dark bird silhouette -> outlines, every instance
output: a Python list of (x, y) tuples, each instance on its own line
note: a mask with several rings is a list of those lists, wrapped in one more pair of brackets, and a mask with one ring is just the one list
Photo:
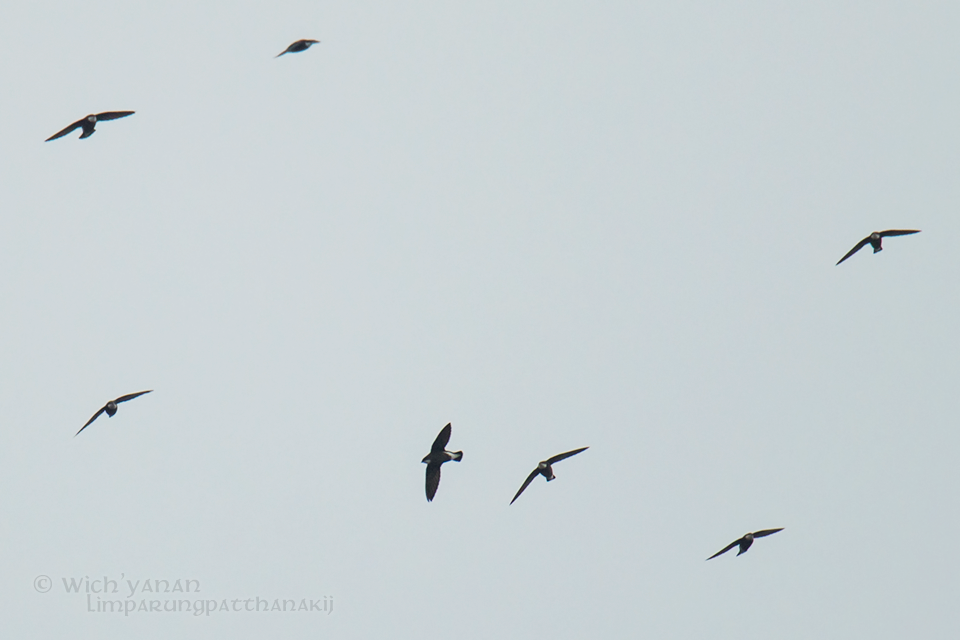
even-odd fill
[(856, 253), (868, 243), (872, 246), (874, 254), (882, 250), (882, 238), (890, 236), (895, 236), (915, 234), (920, 232), (920, 230), (886, 230), (879, 232), (874, 232), (862, 240), (856, 245), (844, 256), (836, 264), (838, 265)]
[(422, 459), (422, 463), (427, 463), (425, 487), (427, 501), (431, 502), (436, 494), (440, 480), (442, 464), (449, 461), (460, 461), (463, 455), (462, 451), (453, 452), (444, 450), (451, 436), (452, 426), (449, 422), (440, 432), (432, 445), (430, 453)]
[(70, 133), (76, 129), (82, 127), (82, 132), (80, 139), (86, 138), (92, 135), (95, 131), (96, 122), (118, 119), (134, 114), (134, 111), (118, 111), (116, 112), (104, 112), (97, 114), (91, 114), (77, 121), (45, 140), (50, 141), (64, 136)]
[(301, 39), (291, 44), (282, 52), (274, 57), (279, 57), (287, 53), (295, 53), (304, 51), (311, 47), (314, 44), (320, 42), (318, 40), (306, 39)]
[(108, 402), (92, 416), (82, 428), (75, 435), (75, 437), (99, 417), (102, 413), (106, 412), (108, 417), (112, 417), (116, 414), (118, 409), (117, 404), (128, 401), (140, 396), (151, 392), (153, 390), (147, 390), (130, 394), (124, 395), (114, 400)]
[(739, 549), (738, 556), (746, 552), (753, 543), (754, 539), (767, 536), (783, 530), (783, 528), (778, 528), (774, 529), (764, 530), (746, 534), (706, 560), (712, 559), (730, 550), (739, 544)]
[(556, 455), (544, 461), (539, 462), (538, 466), (530, 473), (510, 503), (512, 505), (513, 503), (534, 479), (539, 475), (543, 475), (548, 482), (554, 480), (555, 476), (552, 469), (552, 465), (560, 461), (575, 455), (589, 448), (588, 446)]

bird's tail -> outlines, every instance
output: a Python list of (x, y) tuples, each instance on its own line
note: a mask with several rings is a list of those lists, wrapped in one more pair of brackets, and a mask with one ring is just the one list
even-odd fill
[(463, 455), (462, 451), (458, 451), (456, 452), (451, 452), (451, 457), (450, 459), (454, 461), (459, 461), (461, 460)]

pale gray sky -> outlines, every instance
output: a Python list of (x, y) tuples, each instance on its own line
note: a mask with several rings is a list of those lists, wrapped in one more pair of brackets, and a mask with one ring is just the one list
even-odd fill
[[(275, 3), (154, 2), (10, 3), (0, 21), (0, 273), (0, 399), (5, 415), (0, 444), (3, 629), (10, 638), (470, 638), (953, 639), (960, 629), (957, 402), (960, 161), (960, 5), (944, 2), (667, 2)], [(152, 593), (129, 594), (128, 582), (196, 580), (205, 600), (333, 600), (334, 612), (96, 613), (63, 580), (118, 580), (117, 600), (150, 603)], [(424, 501), (422, 456), (448, 420), (464, 461), (445, 465), (436, 501)], [(42, 140), (87, 113), (129, 109), (136, 115), (100, 125), (91, 139)], [(537, 460), (584, 445), (590, 450), (556, 466), (557, 481), (536, 480), (513, 506), (507, 504)], [(864, 250), (839, 267), (833, 264), (868, 232), (894, 227), (923, 229), (920, 235), (888, 239), (880, 255)], [(786, 526), (742, 555), (703, 560), (749, 530)], [(149, 393), (72, 435), (109, 398), (152, 387)], [(299, 37), (323, 41), (302, 54), (273, 57)]]

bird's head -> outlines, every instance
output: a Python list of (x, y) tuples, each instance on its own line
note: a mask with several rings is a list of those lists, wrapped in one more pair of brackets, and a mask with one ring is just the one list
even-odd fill
[(92, 115), (88, 115), (86, 119), (92, 123), (95, 123), (97, 120), (97, 118), (95, 114), (90, 114)]
[(430, 461), (430, 456), (429, 454), (422, 459), (422, 463), (429, 463)]
[(876, 240), (880, 238), (881, 237), (879, 233), (880, 232), (873, 232), (870, 237), (872, 238), (870, 239)]

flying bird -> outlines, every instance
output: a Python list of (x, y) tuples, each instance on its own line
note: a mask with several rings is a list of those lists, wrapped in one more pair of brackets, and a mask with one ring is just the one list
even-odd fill
[(844, 256), (836, 264), (838, 265), (856, 253), (868, 243), (872, 246), (874, 254), (882, 250), (882, 238), (890, 236), (895, 236), (915, 234), (920, 232), (920, 230), (886, 230), (879, 232), (874, 232), (862, 240), (856, 245)]
[(151, 392), (153, 390), (147, 390), (130, 394), (124, 395), (114, 400), (108, 402), (94, 414), (80, 430), (75, 435), (75, 437), (99, 417), (102, 413), (106, 412), (108, 417), (112, 417), (116, 414), (118, 409), (117, 404), (128, 401), (140, 396)]
[(531, 482), (539, 475), (543, 475), (548, 482), (556, 478), (553, 472), (552, 465), (560, 461), (573, 456), (589, 448), (588, 446), (578, 449), (559, 454), (539, 463), (535, 469), (530, 473), (510, 503), (512, 505), (514, 501), (518, 498)]
[(440, 480), (442, 464), (449, 461), (460, 461), (463, 455), (462, 451), (453, 452), (444, 450), (451, 436), (452, 426), (449, 422), (440, 432), (432, 445), (430, 453), (422, 459), (422, 463), (427, 463), (425, 487), (427, 501), (431, 502), (436, 494)]
[(320, 42), (318, 40), (306, 39), (301, 39), (291, 44), (282, 52), (274, 57), (279, 57), (287, 53), (296, 53), (304, 51), (311, 47), (314, 44)]
[(783, 530), (783, 528), (777, 528), (775, 529), (763, 530), (745, 534), (743, 537), (731, 543), (726, 547), (706, 560), (712, 559), (730, 550), (739, 544), (739, 549), (738, 556), (746, 552), (753, 543), (754, 539), (767, 536)]
[(134, 111), (118, 111), (116, 112), (104, 112), (97, 114), (91, 114), (77, 121), (45, 140), (50, 141), (65, 136), (81, 126), (83, 131), (79, 139), (87, 138), (92, 135), (95, 131), (96, 122), (118, 119), (134, 114)]

